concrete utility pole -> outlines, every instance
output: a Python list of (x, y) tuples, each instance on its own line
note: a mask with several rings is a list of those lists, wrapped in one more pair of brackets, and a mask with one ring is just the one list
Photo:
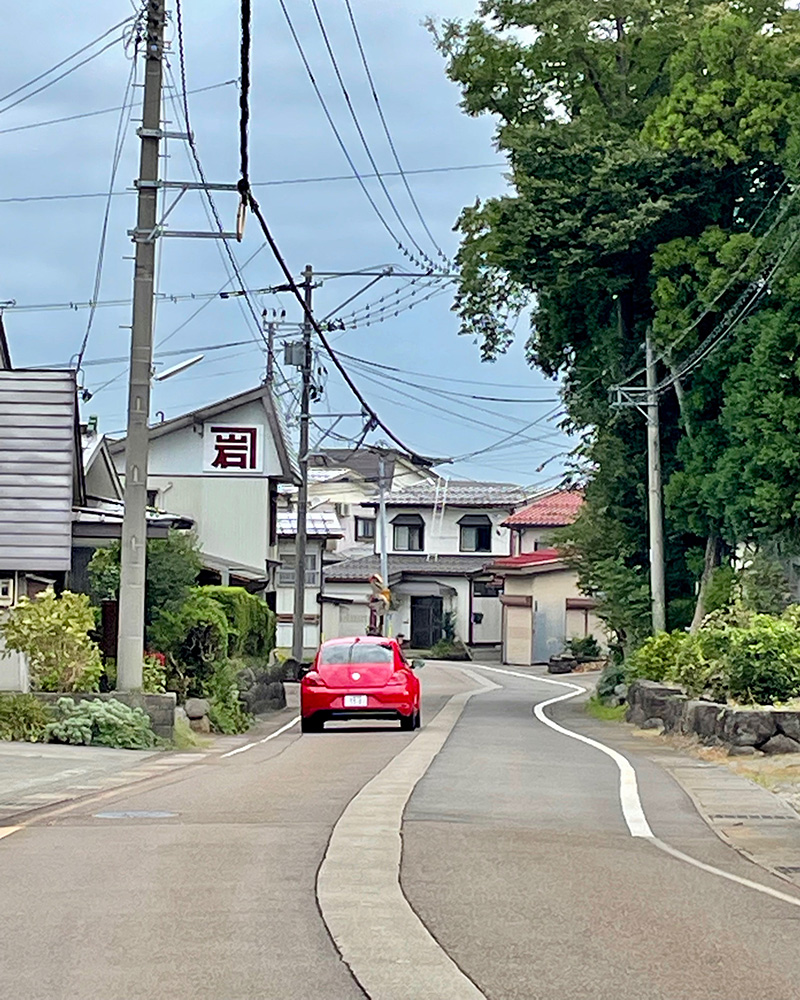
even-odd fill
[[(303, 350), (302, 385), (300, 416), (299, 461), (301, 480), (298, 497), (295, 551), (295, 577), (293, 623), (292, 656), (297, 663), (302, 662), (304, 643), (305, 594), (305, 570), (307, 539), (309, 423), (310, 394), (313, 357), (311, 337), (312, 326), (307, 313), (303, 325)], [(309, 314), (312, 306), (313, 270), (311, 265), (306, 265), (303, 274), (304, 299)]]
[[(389, 589), (388, 550), (388, 534), (386, 500), (386, 467), (384, 454), (380, 452), (379, 459), (379, 520), (380, 542), (380, 573), (385, 588)], [(388, 608), (384, 615), (384, 627), (382, 631), (386, 634), (392, 634), (392, 623), (391, 612)]]
[(656, 368), (656, 363), (649, 329), (646, 339), (646, 376), (647, 398), (646, 406), (647, 422), (649, 532), (650, 542), (650, 576), (653, 632), (664, 631), (666, 627), (666, 609), (662, 496), (659, 415)]
[(152, 373), (152, 346), (159, 161), (161, 130), (162, 63), (165, 16), (165, 0), (149, 0), (147, 14), (142, 128), (138, 132), (141, 139), (137, 224), (135, 232), (135, 264), (125, 470), (124, 513), (122, 529), (117, 660), (117, 690), (136, 690), (142, 687), (146, 553), (146, 515), (150, 392)]

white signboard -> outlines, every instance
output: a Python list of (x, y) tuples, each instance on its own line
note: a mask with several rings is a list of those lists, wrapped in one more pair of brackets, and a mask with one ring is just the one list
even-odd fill
[(259, 473), (263, 472), (264, 453), (264, 426), (259, 424), (246, 425), (212, 422), (204, 424), (203, 435), (204, 440), (203, 471), (224, 474)]

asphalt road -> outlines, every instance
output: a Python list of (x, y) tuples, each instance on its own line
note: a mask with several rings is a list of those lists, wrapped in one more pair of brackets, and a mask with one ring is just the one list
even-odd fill
[[(485, 996), (491, 1000), (792, 1000), (800, 994), (800, 908), (697, 869), (630, 835), (619, 806), (617, 765), (600, 752), (550, 730), (532, 716), (532, 705), (554, 693), (541, 682), (485, 672), (501, 688), (465, 697), (481, 686), (476, 676), (428, 665), (423, 674), (423, 729), (419, 735), (388, 728), (345, 726), (301, 737), (295, 729), (234, 756), (209, 758), (206, 762), (48, 814), (0, 841), (0, 996), (23, 1000), (348, 1000), (366, 995), (337, 946), (376, 1000)], [(668, 773), (644, 757), (635, 759), (644, 810), (657, 838), (709, 865), (797, 896), (794, 890), (748, 863), (714, 836)], [(607, 741), (607, 731), (570, 702), (548, 710), (561, 724)], [(396, 885), (403, 806), (401, 892)]]

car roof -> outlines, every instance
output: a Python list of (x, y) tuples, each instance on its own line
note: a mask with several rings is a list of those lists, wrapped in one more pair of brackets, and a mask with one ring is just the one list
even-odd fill
[(364, 642), (389, 644), (396, 644), (396, 639), (390, 637), (380, 636), (373, 636), (361, 635), (363, 636), (342, 637), (338, 637), (326, 640), (322, 644), (323, 646), (343, 644), (352, 644), (360, 642)]

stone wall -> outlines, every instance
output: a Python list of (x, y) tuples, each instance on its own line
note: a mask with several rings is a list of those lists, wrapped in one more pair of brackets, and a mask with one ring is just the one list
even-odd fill
[(175, 693), (159, 694), (144, 694), (137, 692), (81, 693), (36, 692), (35, 697), (53, 707), (61, 697), (71, 697), (76, 703), (86, 700), (95, 700), (108, 701), (114, 699), (132, 707), (141, 707), (149, 717), (153, 730), (158, 737), (171, 741), (174, 735), (174, 725), (176, 698)]
[(689, 698), (680, 687), (647, 680), (637, 680), (630, 685), (627, 694), (628, 706), (626, 720), (643, 728), (662, 728), (666, 732), (694, 735), (710, 745), (723, 745), (729, 747), (732, 753), (800, 753), (800, 712), (768, 707), (754, 709), (732, 708), (724, 704)]

